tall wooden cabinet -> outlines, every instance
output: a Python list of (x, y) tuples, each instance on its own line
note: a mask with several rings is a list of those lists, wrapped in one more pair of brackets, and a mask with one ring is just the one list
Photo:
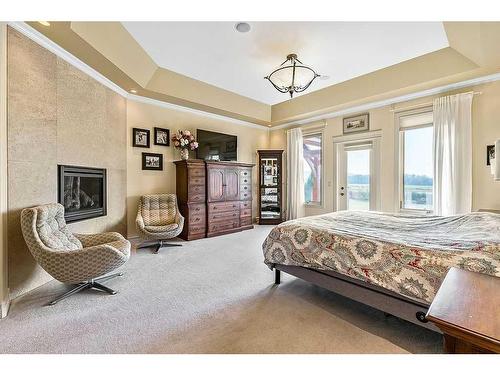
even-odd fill
[(282, 176), (283, 150), (258, 150), (259, 182), (258, 205), (258, 220), (259, 224), (280, 224), (283, 220), (282, 216), (283, 208), (283, 191)]
[(253, 164), (196, 160), (176, 161), (177, 175), (176, 185), (180, 211), (185, 218), (185, 225), (180, 237), (187, 240), (220, 235), (253, 228), (252, 219), (252, 170)]
[(179, 209), (185, 220), (183, 230), (179, 237), (186, 240), (192, 240), (206, 237), (206, 170), (204, 160), (195, 160), (179, 161), (174, 162), (176, 165), (176, 192), (178, 201)]

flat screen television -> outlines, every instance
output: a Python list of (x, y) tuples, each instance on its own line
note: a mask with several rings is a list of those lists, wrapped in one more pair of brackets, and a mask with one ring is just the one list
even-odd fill
[(197, 141), (199, 144), (197, 151), (197, 159), (223, 161), (237, 161), (237, 136), (197, 129)]

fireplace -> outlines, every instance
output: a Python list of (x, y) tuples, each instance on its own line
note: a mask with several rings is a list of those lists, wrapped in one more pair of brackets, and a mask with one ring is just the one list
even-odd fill
[(65, 221), (73, 222), (103, 216), (107, 214), (106, 191), (106, 170), (102, 169), (61, 165), (58, 166), (58, 201), (65, 207)]

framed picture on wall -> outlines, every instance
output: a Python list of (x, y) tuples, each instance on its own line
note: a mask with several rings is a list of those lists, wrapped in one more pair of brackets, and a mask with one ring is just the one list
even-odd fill
[(162, 171), (163, 169), (163, 156), (162, 154), (150, 153), (142, 153), (142, 170), (151, 170)]
[(150, 146), (150, 130), (147, 129), (133, 128), (133, 136), (132, 134), (133, 142), (133, 147), (138, 147), (149, 148)]
[(369, 129), (369, 114), (367, 113), (343, 119), (343, 134), (347, 134), (359, 132), (368, 131)]
[(170, 146), (170, 133), (169, 129), (154, 127), (154, 145)]
[(487, 164), (485, 165), (490, 166), (491, 164), (491, 159), (495, 158), (495, 145), (487, 145)]

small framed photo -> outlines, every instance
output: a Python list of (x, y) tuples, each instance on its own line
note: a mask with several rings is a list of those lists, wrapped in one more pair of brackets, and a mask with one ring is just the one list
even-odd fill
[(163, 156), (162, 154), (150, 153), (142, 153), (142, 170), (153, 170), (162, 171), (163, 169)]
[(170, 133), (169, 129), (154, 127), (154, 145), (170, 146)]
[(133, 147), (138, 147), (149, 148), (150, 146), (150, 130), (146, 129), (133, 128)]
[(352, 133), (367, 131), (369, 130), (369, 114), (367, 113), (343, 119), (343, 134), (347, 134)]

